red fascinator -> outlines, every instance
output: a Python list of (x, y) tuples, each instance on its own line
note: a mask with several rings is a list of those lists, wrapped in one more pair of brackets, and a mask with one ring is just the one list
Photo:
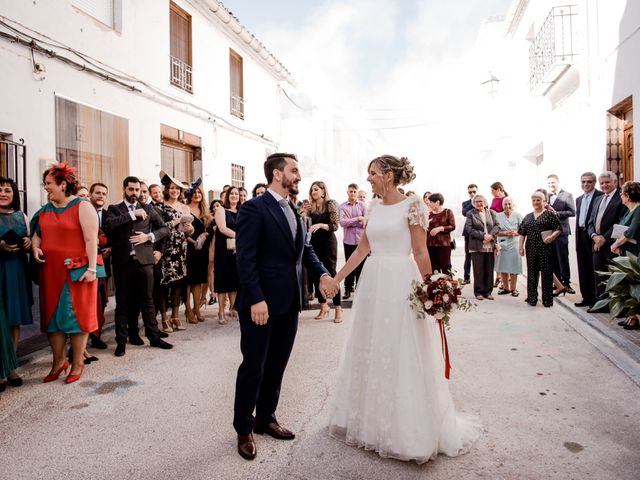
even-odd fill
[(77, 182), (77, 169), (64, 162), (59, 163), (51, 165), (48, 170), (48, 174), (53, 176), (57, 182), (65, 181), (73, 184)]

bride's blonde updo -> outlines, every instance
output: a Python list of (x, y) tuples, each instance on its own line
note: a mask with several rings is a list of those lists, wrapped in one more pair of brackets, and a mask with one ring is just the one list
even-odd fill
[(391, 155), (383, 155), (376, 158), (371, 161), (368, 168), (371, 168), (372, 165), (376, 165), (384, 173), (389, 172), (393, 172), (393, 185), (404, 185), (412, 182), (416, 178), (416, 174), (414, 172), (414, 168), (410, 162), (406, 157), (402, 157), (398, 158)]

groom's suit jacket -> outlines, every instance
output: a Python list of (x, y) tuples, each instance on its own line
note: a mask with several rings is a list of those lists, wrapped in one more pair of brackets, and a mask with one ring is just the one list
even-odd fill
[(265, 194), (245, 202), (238, 213), (236, 236), (237, 267), (240, 283), (235, 308), (240, 311), (248, 311), (251, 306), (264, 300), (267, 304), (270, 316), (281, 315), (291, 312), (294, 307), (298, 312), (302, 305), (302, 262), (311, 271), (320, 276), (328, 272), (316, 255), (309, 241), (306, 226), (294, 209), (297, 227), (297, 233), (295, 243), (288, 222), (284, 212), (272, 194), (268, 190)]

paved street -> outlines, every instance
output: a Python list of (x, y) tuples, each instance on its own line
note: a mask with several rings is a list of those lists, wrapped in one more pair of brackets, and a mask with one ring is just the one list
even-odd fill
[[(180, 478), (197, 479), (264, 478), (333, 479), (473, 479), (635, 479), (639, 470), (640, 421), (639, 387), (570, 326), (577, 319), (560, 305), (552, 309), (530, 308), (519, 298), (500, 298), (494, 302), (483, 301), (475, 312), (458, 314), (449, 337), (453, 361), (451, 388), (459, 410), (480, 416), (485, 432), (471, 453), (455, 459), (441, 458), (422, 466), (379, 458), (376, 454), (348, 447), (329, 437), (325, 428), (330, 410), (330, 401), (343, 341), (350, 325), (349, 312), (343, 325), (313, 320), (311, 311), (302, 316), (297, 342), (285, 381), (279, 413), (280, 422), (298, 432), (296, 441), (284, 442), (258, 436), (258, 459), (247, 463), (236, 454), (231, 418), (235, 370), (240, 360), (238, 323), (220, 326), (213, 320), (215, 309), (207, 308), (207, 322), (170, 336), (177, 348), (168, 352), (146, 347), (129, 347), (123, 359), (113, 358), (112, 349), (100, 355), (100, 361), (88, 367), (82, 380), (74, 385), (40, 383), (49, 368), (49, 351), (36, 352), (23, 370), (27, 385), (0, 394), (0, 450), (3, 458), (2, 479), (90, 478), (94, 480), (118, 478), (145, 479)], [(107, 337), (113, 347), (112, 331)]]

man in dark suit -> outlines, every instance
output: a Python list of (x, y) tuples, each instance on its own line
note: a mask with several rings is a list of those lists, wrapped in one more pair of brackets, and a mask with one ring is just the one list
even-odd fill
[[(603, 194), (594, 200), (592, 212), (587, 225), (587, 233), (592, 241), (595, 289), (596, 287), (596, 300), (606, 298), (604, 282), (605, 278), (596, 272), (601, 271), (607, 271), (607, 266), (614, 256), (610, 249), (615, 239), (612, 240), (613, 226), (618, 223), (627, 209), (622, 203), (618, 187), (617, 176), (612, 172), (606, 171), (599, 175), (599, 183)], [(608, 313), (608, 308), (604, 307), (597, 310), (590, 308), (588, 313)]]
[(549, 192), (549, 203), (556, 213), (560, 221), (562, 232), (558, 238), (554, 242), (555, 253), (554, 272), (556, 276), (566, 288), (568, 293), (575, 293), (571, 286), (570, 275), (569, 252), (569, 236), (571, 232), (569, 221), (569, 217), (575, 217), (576, 209), (574, 199), (572, 194), (559, 188), (559, 180), (557, 175), (552, 174), (547, 177)]
[[(471, 255), (469, 251), (469, 235), (463, 231), (463, 235), (465, 243), (465, 247), (464, 274), (463, 280), (465, 284), (470, 283), (471, 261)], [(469, 199), (462, 203), (462, 214), (466, 220), (467, 213), (474, 209), (472, 202), (472, 200), (477, 193), (478, 188), (476, 184), (469, 184), (467, 188)]]
[(283, 376), (295, 338), (302, 301), (302, 263), (320, 278), (320, 288), (325, 298), (330, 298), (338, 291), (336, 282), (331, 278), (311, 247), (305, 226), (287, 198), (292, 194), (297, 194), (300, 177), (296, 158), (293, 154), (276, 153), (269, 156), (263, 166), (269, 187), (267, 192), (244, 203), (238, 213), (236, 240), (237, 262), (240, 283), (236, 304), (240, 320), (242, 361), (237, 374), (233, 424), (238, 436), (238, 453), (244, 458), (250, 460), (256, 457), (256, 448), (252, 432), (286, 440), (295, 438), (294, 433), (279, 425), (275, 415)]
[(102, 329), (105, 321), (104, 311), (108, 301), (107, 280), (111, 276), (110, 259), (110, 255), (111, 249), (108, 245), (108, 241), (105, 232), (104, 222), (106, 217), (107, 207), (108, 187), (104, 184), (99, 182), (91, 185), (89, 189), (89, 199), (92, 205), (96, 210), (99, 225), (98, 240), (98, 253), (103, 257), (105, 272), (108, 278), (98, 278), (98, 329), (94, 332), (89, 333), (91, 347), (99, 349), (106, 349), (107, 345), (101, 338)]
[(596, 295), (593, 259), (593, 243), (587, 231), (588, 220), (592, 213), (595, 199), (602, 195), (601, 191), (595, 188), (596, 184), (596, 175), (591, 172), (585, 172), (581, 177), (581, 187), (584, 193), (576, 199), (576, 250), (580, 290), (582, 297), (581, 301), (574, 304), (579, 307), (587, 306), (591, 307), (595, 302)]
[(115, 313), (116, 333), (116, 356), (124, 356), (128, 332), (128, 319), (138, 307), (141, 311), (146, 334), (151, 346), (170, 350), (173, 346), (161, 339), (156, 318), (153, 300), (153, 268), (154, 262), (153, 243), (168, 235), (168, 229), (154, 207), (139, 203), (140, 179), (130, 176), (123, 180), (123, 201), (109, 207), (105, 222), (112, 251), (112, 264), (116, 290), (116, 309)]

